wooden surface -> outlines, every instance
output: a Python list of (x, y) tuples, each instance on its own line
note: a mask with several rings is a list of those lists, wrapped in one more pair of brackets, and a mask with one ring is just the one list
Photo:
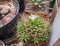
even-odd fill
[(55, 44), (54, 46), (60, 46), (60, 38)]

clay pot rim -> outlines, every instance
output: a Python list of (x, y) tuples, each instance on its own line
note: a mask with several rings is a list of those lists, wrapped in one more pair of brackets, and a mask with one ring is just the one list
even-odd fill
[(41, 46), (39, 45), (44, 45), (44, 42), (42, 42), (37, 44), (31, 43), (24, 43), (24, 45), (28, 45), (29, 46), (34, 45), (39, 46), (37, 45)]

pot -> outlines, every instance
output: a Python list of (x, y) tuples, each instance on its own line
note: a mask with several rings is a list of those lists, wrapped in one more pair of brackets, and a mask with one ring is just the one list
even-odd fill
[[(6, 23), (5, 21), (3, 26), (0, 25), (0, 39), (3, 40), (8, 39), (14, 35), (16, 31), (15, 27), (17, 26), (15, 26), (17, 23), (18, 16), (19, 10), (19, 4), (17, 0), (14, 0), (13, 2), (16, 9), (16, 11), (15, 12), (11, 12), (12, 14), (8, 15), (7, 15), (1, 20), (5, 20), (5, 18), (7, 22)], [(12, 13), (16, 13), (14, 14)], [(14, 10), (13, 9), (13, 11), (14, 11)], [(11, 17), (11, 18), (10, 19), (10, 17)]]
[(20, 7), (19, 11), (22, 13), (24, 11), (25, 5), (25, 0), (17, 0), (19, 3), (19, 7)]
[(43, 46), (45, 44), (41, 43), (39, 44), (35, 44), (37, 45), (31, 44), (27, 44), (24, 46)]
[(15, 46), (20, 46), (18, 45), (25, 46), (44, 46), (46, 44), (42, 43), (36, 44), (30, 43), (26, 43), (20, 42)]

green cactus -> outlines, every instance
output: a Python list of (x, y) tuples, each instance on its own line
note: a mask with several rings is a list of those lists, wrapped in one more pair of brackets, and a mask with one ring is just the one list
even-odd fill
[(37, 44), (44, 41), (49, 39), (50, 28), (50, 24), (48, 24), (47, 28), (45, 24), (48, 22), (44, 22), (46, 21), (44, 19), (40, 17), (36, 17), (35, 19), (30, 19), (32, 18), (27, 19), (26, 23), (25, 21), (21, 19), (22, 20), (18, 23), (17, 28), (18, 33), (19, 31), (20, 36), (20, 40), (22, 40), (24, 42), (34, 42), (32, 43)]

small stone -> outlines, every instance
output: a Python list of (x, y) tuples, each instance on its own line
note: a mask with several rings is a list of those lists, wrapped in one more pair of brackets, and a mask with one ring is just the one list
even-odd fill
[(3, 5), (2, 10), (0, 12), (2, 14), (7, 14), (10, 10), (8, 6), (7, 5)]
[(38, 3), (34, 3), (34, 5), (38, 5)]
[(23, 46), (24, 45), (23, 42), (21, 42), (16, 46)]

